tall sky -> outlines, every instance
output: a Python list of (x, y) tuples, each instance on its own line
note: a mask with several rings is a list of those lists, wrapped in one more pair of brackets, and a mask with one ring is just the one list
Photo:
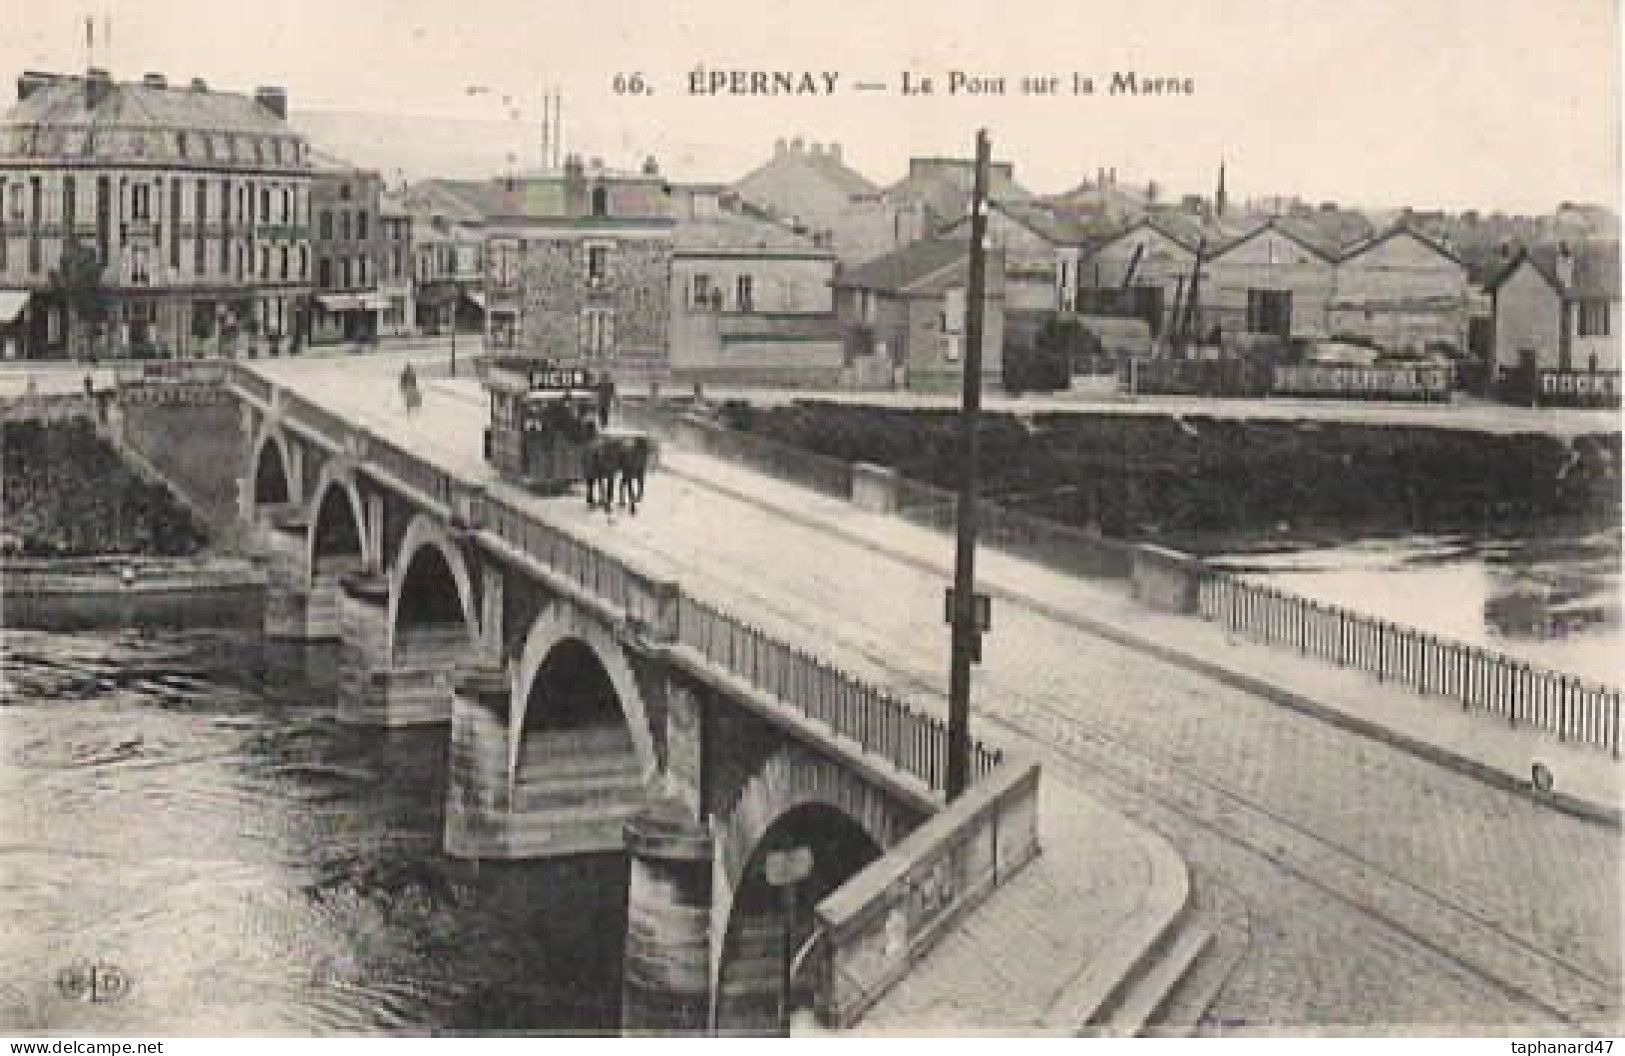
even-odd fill
[[(529, 165), (539, 161), (542, 90), (562, 89), (567, 145), (621, 167), (653, 154), (678, 178), (733, 180), (766, 158), (779, 136), (840, 142), (847, 161), (883, 184), (903, 175), (909, 155), (968, 153), (976, 126), (988, 126), (998, 155), (1016, 162), (1018, 180), (1039, 192), (1063, 190), (1102, 166), (1117, 168), (1120, 181), (1156, 180), (1169, 190), (1210, 190), (1219, 158), (1226, 159), (1231, 196), (1284, 193), (1356, 204), (1548, 211), (1565, 199), (1617, 205), (1620, 192), (1620, 33), (1616, 0), (890, 0), (279, 0), (272, 4), (226, 0), (0, 0), (0, 75), (29, 69), (78, 70), (87, 64), (85, 18), (94, 17), (97, 60), (123, 79), (151, 70), (226, 87), (283, 84), (294, 108), (446, 117), (478, 129)], [(836, 94), (792, 97), (695, 96), (687, 89), (696, 69), (835, 72)], [(1194, 94), (1156, 97), (1107, 94), (1113, 72), (1194, 81)], [(1006, 81), (1004, 95), (945, 94), (953, 70)], [(1022, 95), (1022, 77), (1062, 77), (1059, 96)], [(903, 71), (933, 78), (936, 95), (900, 96)], [(641, 73), (654, 95), (617, 95), (616, 74)], [(1073, 73), (1093, 79), (1095, 95), (1071, 95)], [(885, 92), (855, 91), (858, 81), (885, 83)]]

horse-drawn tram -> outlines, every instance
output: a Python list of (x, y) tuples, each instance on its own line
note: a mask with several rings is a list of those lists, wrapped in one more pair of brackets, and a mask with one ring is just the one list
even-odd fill
[(616, 497), (617, 477), (622, 503), (633, 509), (642, 496), (644, 477), (653, 447), (645, 433), (606, 427), (613, 388), (607, 375), (596, 377), (585, 368), (557, 366), (545, 360), (527, 359), (488, 359), (483, 380), (491, 401), (490, 425), (485, 432), (485, 457), (504, 478), (540, 494), (564, 494), (577, 480), (586, 483), (587, 501), (608, 507)]

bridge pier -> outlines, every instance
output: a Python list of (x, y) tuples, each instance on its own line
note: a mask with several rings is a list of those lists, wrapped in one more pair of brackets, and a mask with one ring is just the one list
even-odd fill
[(306, 637), (313, 641), (337, 641), (342, 639), (340, 609), (341, 599), (344, 593), (342, 583), (346, 576), (366, 571), (365, 559), (358, 555), (323, 556), (313, 559), (314, 567), (311, 574), (306, 611)]
[(623, 969), (622, 1029), (624, 1034), (706, 1033), (709, 1023), (713, 845), (711, 833), (690, 818), (681, 806), (661, 801), (628, 821), (624, 831), (629, 863), (627, 930)]
[(772, 892), (764, 885), (746, 887), (731, 907), (729, 970), (719, 978), (717, 997), (717, 1034), (767, 1036), (782, 1034), (781, 1006), (785, 999), (784, 965), (789, 954), (786, 944), (795, 939), (786, 933), (790, 926), (782, 905), (765, 897)]
[(451, 746), (445, 814), (444, 849), (449, 856), (467, 859), (519, 857), (505, 840), (512, 803), (509, 773), (508, 728), (512, 694), (510, 678), (504, 666), (484, 663), (462, 674), (456, 683), (451, 722)]
[(309, 640), (309, 592), (306, 586), (306, 575), (308, 517), (302, 509), (291, 504), (273, 508), (265, 517), (265, 529), (261, 537), (269, 559), (264, 634), (271, 640), (300, 642)]
[(450, 655), (444, 648), (426, 647), (423, 655), (414, 654), (410, 667), (392, 662), (389, 638), (388, 610), (389, 584), (384, 576), (358, 572), (340, 576), (335, 613), (341, 653), (339, 720), (351, 724), (393, 727), (447, 722), (452, 716), (453, 671), (462, 654)]

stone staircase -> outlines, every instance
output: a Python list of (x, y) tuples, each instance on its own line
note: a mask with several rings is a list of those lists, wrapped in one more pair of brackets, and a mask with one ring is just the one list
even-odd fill
[(1233, 892), (1207, 877), (1193, 877), (1190, 903), (1157, 940), (1131, 973), (1109, 992), (1086, 1019), (1082, 1034), (1109, 1037), (1187, 1037), (1205, 1032), (1206, 1014), (1247, 949), (1248, 921), (1245, 903)]

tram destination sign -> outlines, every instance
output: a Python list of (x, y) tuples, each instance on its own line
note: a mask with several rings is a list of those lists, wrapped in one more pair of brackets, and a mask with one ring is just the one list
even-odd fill
[(574, 367), (532, 366), (528, 372), (528, 387), (533, 390), (561, 390), (590, 388), (593, 383), (592, 373), (584, 368)]

